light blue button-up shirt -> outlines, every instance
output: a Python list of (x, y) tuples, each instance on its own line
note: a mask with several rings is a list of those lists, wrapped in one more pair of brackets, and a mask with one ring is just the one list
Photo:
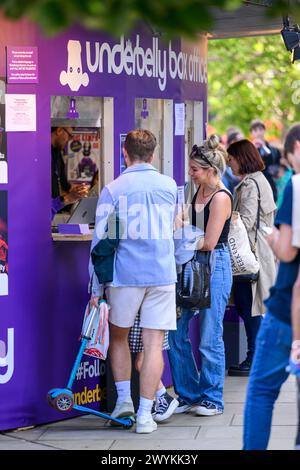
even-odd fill
[[(177, 191), (176, 182), (171, 178), (158, 172), (150, 163), (138, 163), (127, 168), (117, 179), (105, 186), (101, 192), (97, 206), (95, 227), (91, 250), (105, 235), (109, 215), (115, 210), (122, 228), (122, 234), (114, 258), (114, 272), (113, 281), (109, 284), (114, 287), (153, 286), (168, 285), (176, 282), (176, 270), (174, 254), (173, 229), (173, 224), (176, 205)], [(90, 290), (93, 295), (103, 295), (103, 286), (99, 284), (90, 258), (89, 268), (90, 276)]]

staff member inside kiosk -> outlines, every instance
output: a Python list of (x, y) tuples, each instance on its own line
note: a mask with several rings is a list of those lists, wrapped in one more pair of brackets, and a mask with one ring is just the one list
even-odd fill
[(86, 184), (70, 184), (67, 179), (65, 171), (65, 166), (62, 154), (63, 150), (67, 144), (73, 137), (73, 127), (51, 127), (51, 155), (52, 159), (51, 161), (52, 183), (52, 217), (65, 206), (71, 204), (84, 197), (87, 196), (88, 188)]

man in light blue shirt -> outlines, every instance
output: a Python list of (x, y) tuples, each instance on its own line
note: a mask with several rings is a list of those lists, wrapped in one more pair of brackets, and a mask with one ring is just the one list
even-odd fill
[[(140, 376), (140, 403), (137, 415), (136, 433), (149, 433), (157, 429), (157, 425), (152, 418), (151, 411), (155, 394), (163, 369), (162, 348), (165, 330), (176, 329), (176, 316), (175, 293), (176, 272), (173, 237), (173, 224), (176, 204), (177, 188), (175, 181), (171, 178), (161, 174), (151, 165), (156, 144), (156, 138), (150, 131), (138, 129), (127, 134), (124, 147), (124, 155), (127, 168), (117, 179), (109, 184), (102, 190), (97, 207), (95, 228), (92, 249), (107, 235), (107, 225), (111, 214), (115, 213), (121, 230), (114, 258), (113, 281), (106, 287), (106, 293), (110, 307), (110, 356), (118, 397), (112, 416), (119, 417), (133, 414), (134, 410), (130, 393), (131, 359), (128, 344), (128, 332), (140, 310), (140, 324), (143, 329), (144, 360)], [(99, 283), (90, 260), (91, 290), (91, 301), (95, 306), (105, 287)]]

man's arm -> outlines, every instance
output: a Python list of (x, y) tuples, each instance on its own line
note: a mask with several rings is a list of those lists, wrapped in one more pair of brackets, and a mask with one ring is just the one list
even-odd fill
[(279, 230), (274, 227), (272, 233), (266, 238), (275, 255), (280, 261), (286, 262), (290, 262), (294, 260), (297, 255), (298, 249), (292, 246), (292, 221), (293, 199), (293, 192), (292, 183), (290, 182), (285, 189), (283, 201), (281, 206), (276, 217), (275, 223), (280, 226)]
[(292, 307), (292, 315), (293, 337), (293, 341), (298, 341), (299, 354), (300, 352), (300, 267), (299, 269), (298, 276), (293, 288)]
[(298, 276), (293, 288), (293, 293), (291, 311), (293, 331), (293, 339), (289, 363), (287, 370), (295, 375), (300, 379), (300, 270), (299, 268)]
[(292, 246), (292, 229), (291, 225), (285, 224), (281, 224), (279, 230), (274, 227), (272, 233), (266, 238), (273, 252), (277, 258), (281, 261), (286, 262), (290, 262), (294, 260), (297, 255), (298, 249)]
[(87, 186), (83, 189), (80, 185), (76, 185), (79, 187), (72, 190), (69, 191), (71, 192), (66, 193), (62, 196), (59, 196), (55, 198), (52, 198), (51, 208), (52, 218), (53, 219), (57, 212), (67, 205), (72, 204), (78, 201), (85, 194), (86, 196)]
[(52, 198), (51, 206), (51, 210), (52, 218), (53, 219), (57, 212), (62, 209), (65, 205), (64, 201), (59, 196), (55, 198)]

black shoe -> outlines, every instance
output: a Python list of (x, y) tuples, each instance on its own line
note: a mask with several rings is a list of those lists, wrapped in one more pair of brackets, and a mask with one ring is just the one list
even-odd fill
[(179, 405), (178, 406), (174, 412), (176, 414), (183, 413), (188, 411), (195, 406), (197, 406), (195, 403), (195, 405), (187, 403), (185, 400), (179, 397), (178, 396), (178, 401)]
[(249, 376), (252, 361), (248, 358), (238, 365), (234, 365), (229, 367), (228, 371), (228, 375), (231, 376), (238, 376), (245, 377)]
[(166, 392), (165, 394), (158, 398), (156, 405), (156, 412), (153, 418), (156, 422), (161, 422), (168, 419), (174, 412), (179, 405), (179, 404), (178, 400), (173, 397)]

